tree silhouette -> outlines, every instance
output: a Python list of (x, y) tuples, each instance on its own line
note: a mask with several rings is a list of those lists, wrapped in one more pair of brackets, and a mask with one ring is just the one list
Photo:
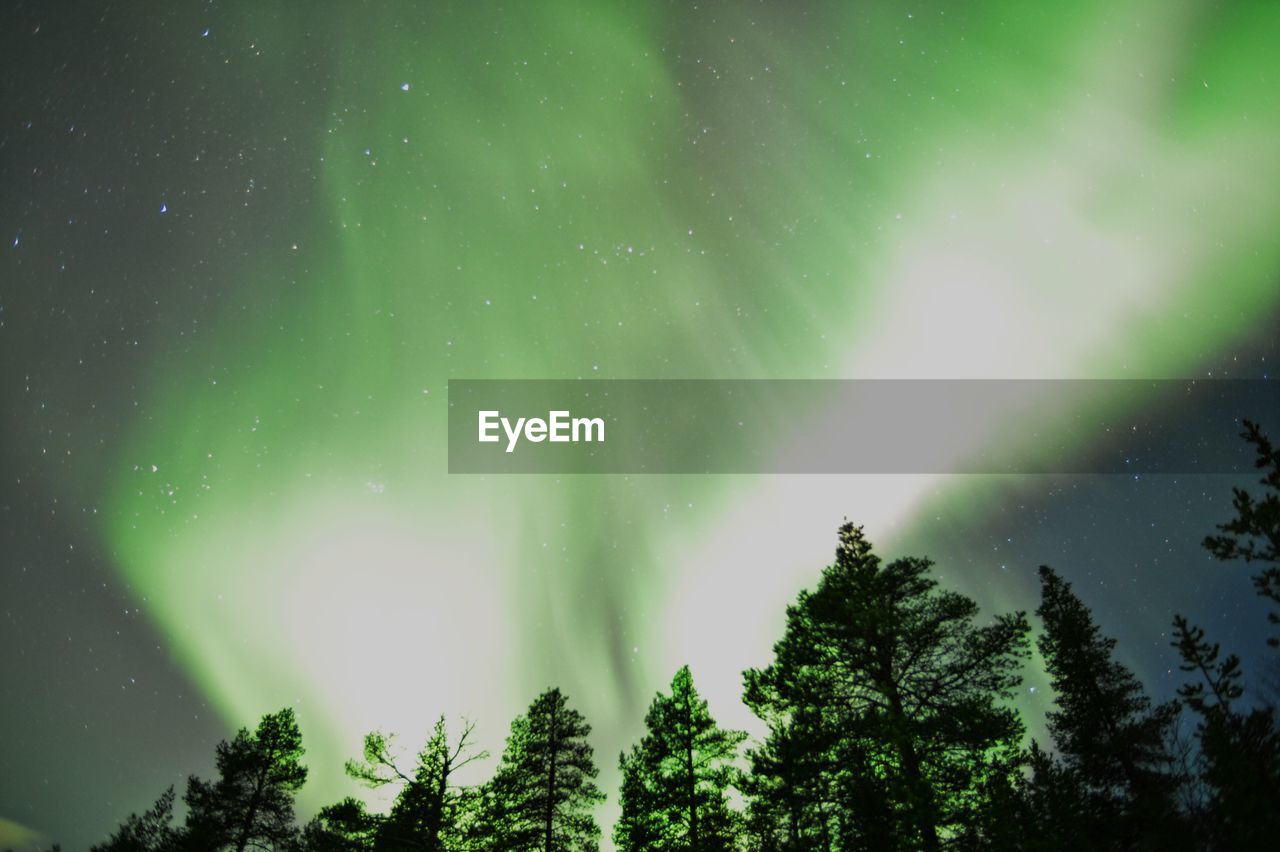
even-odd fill
[[(746, 830), (753, 846), (762, 850), (833, 849), (832, 820), (855, 808), (848, 795), (850, 788), (864, 776), (838, 757), (839, 733), (818, 707), (805, 705), (776, 710), (772, 703), (760, 702), (752, 706), (756, 713), (769, 721), (769, 733), (765, 742), (747, 750), (751, 769), (743, 780), (743, 790), (748, 799)], [(864, 814), (863, 828), (884, 809), (868, 802), (868, 807), (858, 808)]]
[(1191, 625), (1181, 614), (1174, 619), (1175, 644), (1182, 658), (1182, 670), (1198, 674), (1200, 681), (1181, 686), (1179, 695), (1201, 718), (1196, 730), (1199, 737), (1201, 774), (1210, 792), (1206, 838), (1214, 848), (1241, 849), (1261, 848), (1267, 840), (1280, 836), (1280, 732), (1276, 729), (1273, 707), (1253, 708), (1245, 713), (1235, 706), (1244, 692), (1239, 658), (1231, 654), (1219, 662), (1220, 646), (1206, 641), (1203, 629)]
[(514, 720), (498, 769), (485, 792), (485, 816), (479, 831), (482, 835), (481, 847), (509, 850), (585, 850), (598, 848), (600, 830), (592, 813), (594, 806), (605, 798), (593, 782), (597, 772), (587, 738), (591, 729), (581, 714), (569, 707), (565, 696), (555, 687), (539, 696), (524, 715)]
[(335, 804), (324, 807), (301, 831), (301, 848), (307, 852), (363, 852), (374, 849), (378, 831), (383, 823), (382, 818), (367, 812), (364, 803), (350, 796)]
[(475, 725), (466, 721), (455, 744), (449, 740), (445, 718), (441, 716), (435, 724), (432, 735), (418, 755), (416, 767), (409, 773), (399, 767), (392, 753), (392, 737), (376, 731), (365, 736), (363, 761), (347, 761), (347, 774), (374, 788), (398, 784), (401, 788), (389, 814), (378, 829), (375, 849), (413, 848), (433, 851), (463, 848), (464, 824), (477, 796), (473, 790), (458, 786), (455, 774), (469, 764), (488, 757), (487, 752), (476, 752), (472, 739)]
[[(1216, 557), (1223, 560), (1241, 559), (1247, 562), (1265, 562), (1270, 564), (1252, 578), (1256, 592), (1274, 605), (1280, 605), (1280, 452), (1262, 432), (1259, 424), (1244, 419), (1241, 436), (1256, 449), (1255, 467), (1264, 472), (1259, 482), (1263, 488), (1261, 499), (1240, 488), (1233, 488), (1233, 506), (1237, 514), (1233, 519), (1217, 526), (1223, 534), (1206, 536), (1203, 545)], [(1280, 625), (1280, 610), (1273, 610), (1268, 617), (1271, 625)], [(1280, 647), (1280, 637), (1274, 636), (1267, 640), (1272, 647)]]
[[(1183, 615), (1174, 616), (1174, 644), (1182, 658), (1181, 670), (1198, 675), (1198, 679), (1179, 688), (1179, 696), (1199, 717), (1198, 734), (1200, 777), (1209, 791), (1208, 818), (1203, 820), (1205, 840), (1212, 848), (1237, 849), (1259, 848), (1280, 834), (1280, 732), (1276, 725), (1274, 706), (1239, 707), (1244, 690), (1240, 659), (1232, 653), (1220, 661), (1220, 645), (1206, 641), (1204, 630), (1191, 624)], [(1280, 455), (1257, 424), (1245, 419), (1242, 437), (1255, 448), (1255, 466), (1265, 472), (1260, 481), (1264, 491), (1260, 500), (1239, 487), (1232, 490), (1236, 518), (1217, 526), (1222, 535), (1205, 537), (1203, 544), (1217, 558), (1271, 563), (1252, 579), (1258, 595), (1280, 604), (1280, 481)], [(1268, 613), (1270, 624), (1280, 624), (1280, 612)], [(1273, 636), (1267, 640), (1272, 647), (1280, 646), (1280, 639)]]
[(1138, 679), (1127, 668), (1112, 658), (1116, 640), (1102, 635), (1086, 606), (1050, 567), (1041, 566), (1042, 603), (1037, 613), (1044, 621), (1044, 632), (1037, 642), (1056, 693), (1056, 709), (1047, 714), (1048, 728), (1058, 753), (1057, 760), (1037, 749), (1032, 760), (1044, 820), (1069, 836), (1087, 837), (1098, 848), (1124, 848), (1140, 839), (1161, 836), (1176, 838), (1174, 797), (1177, 781), (1167, 744), (1178, 711), (1176, 702), (1153, 707)]
[(216, 762), (219, 778), (211, 783), (194, 776), (190, 778), (184, 799), (188, 807), (187, 840), (190, 848), (202, 850), (232, 849), (242, 852), (247, 848), (280, 848), (293, 842), (296, 834), (293, 805), (295, 795), (306, 780), (308, 770), (299, 762), (304, 750), (292, 708), (264, 716), (254, 732), (242, 728), (231, 742), (223, 741), (217, 747)]
[[(1228, 850), (1264, 848), (1280, 835), (1280, 737), (1274, 705), (1245, 696), (1241, 663), (1180, 614), (1173, 621), (1173, 642), (1193, 680), (1178, 689), (1179, 701), (1154, 705), (1135, 674), (1115, 659), (1115, 640), (1104, 635), (1070, 585), (1048, 567), (1040, 568), (1042, 636), (1036, 641), (1056, 696), (1047, 720), (1052, 747), (1020, 748), (1023, 722), (1006, 704), (1020, 683), (1030, 629), (1024, 613), (1007, 614), (979, 626), (974, 601), (936, 586), (928, 559), (904, 558), (883, 565), (858, 526), (841, 526), (835, 561), (786, 611), (786, 627), (769, 666), (744, 673), (744, 701), (768, 727), (765, 738), (747, 749), (745, 775), (734, 765), (745, 735), (718, 727), (685, 666), (649, 706), (643, 738), (621, 757), (620, 815), (612, 836), (620, 850), (989, 850)], [(354, 797), (323, 808), (300, 832), (294, 825), (293, 798), (308, 776), (293, 710), (285, 708), (216, 747), (217, 780), (188, 780), (186, 825), (175, 828), (172, 787), (146, 812), (130, 815), (95, 852), (204, 852), (254, 849), (317, 852), (383, 852), (401, 850), (592, 850), (600, 843), (594, 808), (605, 798), (596, 787), (589, 726), (558, 689), (548, 689), (514, 722), (496, 773), (480, 788), (458, 784), (457, 772), (487, 754), (475, 750), (470, 723), (451, 741), (443, 716), (410, 767), (396, 759), (391, 735), (368, 733), (361, 760), (347, 762), (348, 774), (374, 788), (397, 787), (389, 813), (372, 813)], [(1280, 454), (1255, 424), (1245, 421), (1244, 437), (1256, 450), (1263, 495), (1234, 489), (1234, 517), (1203, 543), (1218, 558), (1268, 563), (1253, 580), (1259, 594), (1280, 605)], [(1195, 715), (1194, 737), (1177, 723), (1180, 705)], [(733, 788), (747, 801), (744, 815), (729, 806)]]
[(746, 733), (721, 729), (710, 715), (707, 703), (697, 692), (687, 665), (679, 669), (672, 680), (670, 695), (659, 693), (653, 700), (645, 718), (646, 734), (631, 751), (620, 756), (622, 779), (620, 794), (621, 815), (612, 835), (619, 850), (730, 850), (736, 846), (736, 816), (728, 805), (727, 791), (734, 778), (733, 762)]
[[(761, 815), (775, 813), (785, 821), (805, 820), (804, 834), (787, 826), (764, 826), (769, 837), (790, 837), (797, 848), (843, 848), (891, 843), (886, 848), (941, 849), (944, 837), (957, 838), (968, 830), (970, 816), (992, 785), (1014, 786), (1023, 726), (1015, 711), (1002, 705), (1021, 681), (1018, 667), (1027, 654), (1029, 626), (1023, 613), (999, 616), (988, 626), (976, 626), (977, 604), (960, 594), (938, 590), (927, 559), (903, 558), (884, 566), (859, 528), (847, 523), (840, 528), (835, 563), (826, 569), (815, 592), (804, 591), (788, 610), (785, 636), (774, 646), (775, 660), (767, 669), (746, 672), (746, 702), (772, 729), (768, 746), (752, 758), (757, 771), (770, 764), (783, 768), (751, 787), (757, 797), (780, 793), (778, 800), (753, 807), (757, 831)], [(806, 766), (813, 798), (805, 798)]]
[(106, 843), (91, 846), (91, 852), (169, 852), (178, 848), (181, 834), (172, 824), (173, 816), (174, 790), (171, 786), (162, 794), (153, 807), (142, 814), (131, 814)]

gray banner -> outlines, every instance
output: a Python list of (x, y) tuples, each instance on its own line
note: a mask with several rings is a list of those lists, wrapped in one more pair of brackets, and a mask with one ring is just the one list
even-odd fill
[(920, 380), (916, 381), (834, 380), (454, 380), (449, 382), (448, 462), (450, 473), (989, 473), (1012, 474), (1063, 473), (1238, 473), (1253, 469), (1249, 448), (1235, 438), (1242, 417), (1267, 425), (1280, 422), (1280, 389), (1267, 380)]

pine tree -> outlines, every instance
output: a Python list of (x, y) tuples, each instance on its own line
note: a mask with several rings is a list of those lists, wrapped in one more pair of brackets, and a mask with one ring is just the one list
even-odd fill
[[(848, 778), (844, 773), (848, 768), (837, 756), (838, 733), (822, 721), (822, 712), (811, 705), (795, 706), (784, 712), (771, 713), (776, 697), (772, 693), (767, 700), (748, 702), (754, 711), (769, 723), (769, 734), (764, 742), (748, 750), (750, 770), (743, 780), (743, 791), (748, 800), (745, 832), (752, 847), (767, 852), (779, 850), (828, 850), (833, 848), (841, 806), (841, 785), (837, 779)], [(875, 809), (863, 809), (864, 816), (872, 814)]]
[(619, 758), (623, 778), (620, 793), (621, 815), (614, 831), (614, 840), (620, 850), (728, 850), (736, 847), (736, 816), (729, 807), (727, 793), (735, 774), (733, 763), (746, 733), (721, 729), (710, 715), (707, 703), (696, 691), (688, 666), (679, 669), (672, 680), (670, 696), (659, 693), (650, 705), (645, 721), (647, 731), (640, 743)]
[[(1276, 605), (1280, 605), (1280, 452), (1262, 432), (1258, 424), (1245, 419), (1242, 437), (1255, 448), (1255, 467), (1264, 472), (1259, 482), (1263, 489), (1260, 499), (1241, 488), (1233, 488), (1233, 507), (1236, 512), (1235, 518), (1217, 527), (1223, 535), (1205, 537), (1203, 544), (1216, 557), (1223, 560), (1240, 559), (1247, 562), (1271, 563), (1252, 578), (1257, 594)], [(1280, 625), (1280, 610), (1273, 610), (1268, 616), (1271, 625)], [(1267, 640), (1272, 647), (1280, 647), (1280, 637), (1274, 636)]]
[(223, 741), (217, 746), (216, 763), (220, 778), (212, 783), (192, 776), (184, 798), (188, 808), (187, 831), (190, 848), (205, 850), (233, 849), (242, 852), (247, 848), (281, 848), (293, 842), (297, 833), (294, 823), (293, 798), (306, 780), (308, 770), (299, 762), (304, 751), (293, 711), (287, 707), (277, 713), (265, 715), (254, 732), (242, 728), (231, 742)]
[(976, 626), (977, 604), (960, 594), (938, 590), (926, 559), (904, 558), (883, 566), (860, 529), (847, 522), (840, 530), (835, 563), (826, 569), (815, 592), (804, 591), (788, 610), (785, 636), (774, 646), (775, 660), (767, 669), (746, 672), (746, 702), (772, 729), (765, 751), (753, 754), (754, 773), (771, 764), (781, 770), (754, 780), (754, 797), (778, 795), (777, 801), (751, 803), (758, 833), (760, 814), (775, 813), (784, 823), (772, 827), (772, 837), (790, 838), (793, 849), (869, 847), (937, 850), (945, 839), (965, 833), (971, 814), (997, 778), (1010, 785), (1015, 773), (1023, 727), (1015, 711), (1003, 705), (1020, 682), (1019, 666), (1027, 654), (1028, 623), (1022, 613), (1000, 616), (987, 626)]
[(475, 752), (472, 741), (474, 724), (465, 722), (456, 742), (450, 742), (445, 719), (442, 715), (436, 722), (431, 736), (417, 757), (416, 767), (408, 772), (400, 768), (393, 754), (393, 736), (377, 732), (365, 736), (363, 761), (347, 761), (347, 774), (375, 788), (399, 784), (400, 789), (390, 813), (382, 822), (377, 834), (376, 849), (414, 848), (438, 852), (442, 850), (463, 848), (464, 823), (477, 797), (475, 791), (457, 784), (457, 773), (467, 765), (488, 757), (487, 752)]
[(598, 773), (594, 764), (592, 748), (587, 741), (591, 729), (579, 712), (570, 708), (559, 688), (545, 691), (512, 726), (500, 764), (485, 792), (485, 817), (480, 830), (485, 836), (479, 844), (485, 849), (562, 851), (598, 849), (600, 830), (592, 813), (596, 804), (605, 798), (593, 782)]
[(1055, 572), (1046, 566), (1041, 567), (1042, 601), (1037, 613), (1044, 621), (1044, 632), (1038, 641), (1056, 696), (1056, 709), (1048, 714), (1048, 728), (1058, 755), (1055, 760), (1041, 752), (1033, 797), (1040, 799), (1046, 819), (1098, 848), (1126, 848), (1140, 841), (1164, 837), (1174, 844), (1178, 837), (1174, 799), (1178, 781), (1167, 745), (1177, 713), (1176, 702), (1153, 707), (1140, 682), (1130, 670), (1112, 658), (1116, 640), (1102, 635), (1084, 604)]
[(376, 815), (368, 813), (363, 802), (349, 796), (336, 804), (324, 807), (303, 829), (301, 835), (301, 849), (307, 852), (367, 852), (374, 849), (378, 830), (384, 821)]
[[(1236, 705), (1243, 692), (1240, 663), (1235, 654), (1218, 663), (1219, 645), (1206, 642), (1202, 628), (1191, 626), (1183, 616), (1174, 620), (1175, 644), (1183, 659), (1182, 670), (1199, 674), (1201, 681), (1183, 686), (1179, 694), (1201, 718), (1198, 728), (1202, 777), (1210, 789), (1210, 817), (1207, 821), (1211, 842), (1222, 848), (1251, 848), (1280, 834), (1280, 736), (1273, 703), (1242, 711)], [(1234, 519), (1218, 526), (1221, 535), (1207, 536), (1202, 544), (1218, 559), (1270, 563), (1252, 578), (1258, 596), (1280, 605), (1280, 452), (1262, 432), (1259, 425), (1245, 419), (1242, 437), (1255, 448), (1255, 467), (1262, 471), (1260, 499), (1241, 488), (1233, 489)], [(1274, 610), (1267, 615), (1271, 625), (1280, 625), (1280, 612)], [(1280, 648), (1280, 637), (1272, 636), (1267, 644)]]
[[(1031, 842), (1025, 848), (1039, 850), (1064, 850), (1079, 845), (1083, 848), (1091, 828), (1095, 835), (1101, 835), (1106, 822), (1097, 817), (1090, 819), (1085, 816), (1096, 809), (1087, 792), (1075, 773), (1068, 770), (1064, 763), (1033, 741), (1028, 754), (1029, 777), (1024, 779), (1020, 793), (1027, 815), (1022, 832)], [(1108, 848), (1103, 842), (1092, 842), (1098, 848)]]
[(1275, 724), (1274, 707), (1256, 707), (1242, 711), (1237, 705), (1244, 692), (1240, 662), (1234, 654), (1220, 660), (1220, 645), (1206, 641), (1203, 629), (1192, 625), (1180, 614), (1174, 620), (1174, 643), (1182, 658), (1182, 670), (1197, 674), (1200, 680), (1180, 687), (1179, 696), (1201, 718), (1197, 728), (1200, 745), (1201, 775), (1209, 790), (1205, 837), (1212, 848), (1233, 849), (1261, 848), (1280, 834), (1280, 733)]
[(177, 848), (181, 833), (172, 825), (175, 790), (171, 787), (162, 794), (153, 807), (142, 814), (131, 814), (106, 843), (91, 847), (91, 852), (168, 852)]

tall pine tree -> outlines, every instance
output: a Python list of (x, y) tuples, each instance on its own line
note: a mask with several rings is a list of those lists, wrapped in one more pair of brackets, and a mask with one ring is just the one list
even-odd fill
[[(990, 625), (976, 625), (977, 604), (962, 595), (938, 589), (926, 559), (902, 558), (884, 566), (859, 528), (847, 523), (840, 530), (835, 563), (826, 569), (815, 592), (804, 591), (788, 610), (785, 636), (774, 646), (775, 660), (767, 669), (746, 672), (746, 703), (772, 727), (766, 751), (755, 754), (752, 767), (757, 773), (781, 757), (784, 774), (762, 778), (752, 789), (757, 797), (781, 793), (776, 803), (753, 803), (753, 815), (775, 813), (784, 825), (769, 827), (771, 837), (796, 837), (794, 848), (847, 848), (851, 846), (934, 850), (970, 829), (971, 815), (994, 786), (1013, 787), (1023, 727), (1015, 711), (1004, 705), (1020, 682), (1019, 666), (1027, 654), (1029, 626), (1023, 613), (999, 616)], [(801, 836), (785, 824), (800, 819), (808, 823)]]
[(525, 715), (514, 720), (499, 767), (485, 792), (486, 803), (480, 845), (487, 849), (561, 851), (598, 849), (600, 829), (593, 815), (594, 806), (605, 798), (593, 782), (598, 773), (587, 738), (591, 729), (581, 714), (568, 706), (567, 698), (555, 687), (538, 696)]
[(1174, 798), (1178, 782), (1168, 743), (1177, 712), (1176, 703), (1153, 706), (1135, 675), (1113, 657), (1116, 640), (1102, 635), (1089, 612), (1068, 583), (1046, 565), (1040, 569), (1042, 601), (1037, 613), (1043, 619), (1044, 631), (1037, 642), (1056, 694), (1056, 709), (1048, 714), (1048, 728), (1058, 755), (1056, 759), (1037, 748), (1033, 764), (1032, 801), (1038, 804), (1041, 820), (1055, 833), (1100, 849), (1129, 847), (1163, 838), (1172, 845), (1180, 842)]
[(614, 840), (620, 850), (690, 850), (694, 852), (716, 852), (735, 848), (737, 819), (728, 802), (728, 790), (735, 776), (733, 764), (745, 733), (721, 729), (710, 715), (707, 703), (697, 692), (687, 665), (676, 672), (669, 695), (659, 693), (650, 705), (645, 721), (647, 731), (641, 742), (619, 758), (623, 779), (620, 792), (621, 815), (614, 829)]
[(216, 762), (219, 778), (212, 783), (191, 776), (184, 799), (188, 807), (187, 836), (189, 848), (203, 850), (280, 849), (294, 842), (297, 832), (294, 822), (294, 797), (306, 780), (308, 770), (299, 762), (305, 750), (292, 708), (286, 709), (264, 716), (254, 732), (242, 728), (231, 742), (223, 741), (217, 747)]

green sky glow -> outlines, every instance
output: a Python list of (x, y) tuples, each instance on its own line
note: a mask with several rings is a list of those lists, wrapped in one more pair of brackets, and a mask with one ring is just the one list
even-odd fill
[[(298, 130), (323, 135), (323, 211), (307, 213), (318, 225), (280, 231), (306, 261), (235, 283), (265, 308), (229, 315), (188, 359), (155, 366), (145, 407), (107, 501), (108, 531), (122, 570), (197, 681), (237, 726), (285, 703), (297, 706), (314, 772), (305, 796), (314, 804), (346, 791), (340, 767), (374, 726), (421, 738), (439, 712), (470, 714), (495, 750), (511, 716), (548, 683), (560, 684), (597, 727), (597, 753), (611, 783), (612, 756), (637, 733), (648, 695), (688, 661), (718, 717), (741, 725), (740, 670), (761, 663), (780, 627), (783, 604), (827, 562), (839, 518), (857, 518), (886, 549), (924, 503), (977, 506), (983, 483), (922, 477), (576, 477), (450, 478), (445, 475), (445, 382), (450, 378), (1084, 377), (1185, 375), (1276, 303), (1280, 114), (1266, 56), (1280, 21), (1276, 4), (1237, 4), (1227, 13), (1188, 3), (1084, 4), (1069, 17), (1040, 17), (1013, 1), (977, 12), (944, 4), (846, 4), (798, 18), (794, 9), (610, 9), (597, 4), (527, 4), (493, 15), (390, 6), (378, 14), (334, 6), (320, 23), (336, 44), (325, 125)], [(1011, 423), (1051, 425), (1052, 412), (992, 412), (993, 440)], [(290, 79), (297, 70), (285, 62), (264, 66), (264, 86)], [(264, 46), (288, 41), (284, 26), (262, 22)]]

